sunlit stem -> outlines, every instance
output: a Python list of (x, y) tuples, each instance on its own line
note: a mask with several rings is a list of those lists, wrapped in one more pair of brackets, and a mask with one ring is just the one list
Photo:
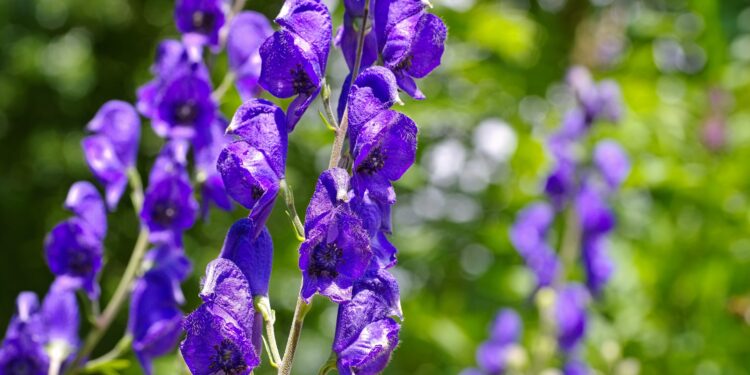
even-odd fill
[(269, 298), (265, 296), (259, 296), (254, 298), (254, 303), (256, 311), (260, 312), (264, 320), (267, 340), (264, 337), (264, 343), (271, 359), (271, 365), (274, 367), (278, 367), (282, 360), (278, 348), (275, 336), (275, 331), (274, 327), (275, 321), (275, 312), (271, 307)]
[(235, 80), (236, 76), (233, 72), (229, 71), (225, 75), (222, 81), (218, 87), (212, 93), (212, 98), (217, 102), (221, 101), (224, 96), (232, 86)]
[(303, 326), (304, 318), (311, 308), (311, 303), (309, 304), (303, 299), (301, 297), (297, 299), (292, 325), (287, 342), (285, 350), (278, 373), (280, 375), (287, 375), (291, 374), (294, 358)]
[(330, 87), (325, 78), (322, 83), (321, 98), (323, 102), (323, 108), (325, 112), (326, 120), (326, 125), (334, 131), (339, 128), (338, 120), (334, 114), (330, 101)]
[(109, 352), (96, 359), (89, 361), (84, 368), (85, 372), (90, 372), (109, 363), (114, 360), (117, 359), (127, 353), (131, 348), (133, 338), (130, 334), (126, 334), (120, 339), (113, 349)]
[(305, 237), (304, 236), (305, 231), (302, 222), (297, 213), (294, 201), (294, 195), (290, 185), (289, 186), (285, 179), (282, 179), (279, 184), (281, 190), (284, 196), (285, 203), (287, 208), (287, 213), (289, 216), (292, 224), (295, 231), (296, 236), (299, 241), (304, 241)]
[[(66, 374), (73, 374), (77, 373), (83, 361), (89, 356), (106, 332), (114, 319), (122, 308), (130, 293), (133, 281), (141, 265), (141, 263), (149, 243), (148, 239), (149, 235), (148, 230), (145, 226), (141, 226), (140, 231), (127, 266), (125, 271), (111, 299), (102, 313), (99, 317), (84, 341), (83, 345), (66, 372)], [(130, 169), (128, 173), (129, 180), (132, 191), (131, 198), (137, 217), (142, 209), (143, 199), (143, 190), (140, 176), (135, 169)]]

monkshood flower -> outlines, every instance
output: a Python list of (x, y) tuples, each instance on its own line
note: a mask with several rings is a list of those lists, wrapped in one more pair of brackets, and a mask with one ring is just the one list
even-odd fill
[(268, 296), (268, 288), (272, 269), (273, 251), (273, 244), (271, 236), (266, 227), (261, 227), (257, 236), (256, 224), (250, 219), (244, 218), (234, 223), (228, 232), (219, 257), (230, 260), (240, 269), (248, 283), (252, 296)]
[(232, 141), (231, 137), (225, 134), (227, 127), (227, 121), (220, 116), (212, 125), (209, 134), (205, 137), (198, 139), (194, 142), (194, 161), (195, 159), (196, 180), (199, 184), (201, 193), (200, 212), (203, 219), (207, 219), (212, 204), (226, 211), (232, 210), (232, 204), (224, 186), (221, 176), (216, 169), (216, 165), (220, 152), (226, 145)]
[(260, 90), (258, 82), (261, 72), (261, 58), (259, 50), (261, 45), (274, 31), (265, 15), (252, 11), (243, 11), (235, 16), (232, 20), (227, 37), (227, 53), (229, 66), (236, 76), (236, 87), (243, 101), (247, 101), (258, 94)]
[(578, 284), (567, 284), (558, 291), (554, 309), (554, 313), (557, 330), (558, 343), (565, 353), (572, 353), (582, 340), (586, 332), (587, 323), (586, 314), (586, 307), (588, 303), (589, 296), (585, 288)]
[(622, 114), (621, 97), (619, 86), (615, 83), (611, 81), (594, 82), (589, 71), (582, 67), (578, 66), (570, 69), (567, 75), (567, 82), (581, 105), (585, 116), (585, 122), (589, 127), (596, 119), (603, 119), (614, 122), (618, 122)]
[(149, 375), (153, 373), (151, 362), (153, 358), (166, 354), (172, 350), (178, 342), (182, 332), (182, 312), (179, 307), (180, 303), (175, 297), (174, 290), (174, 280), (168, 272), (156, 267), (147, 272), (134, 283), (131, 299), (128, 329), (133, 338), (133, 349), (145, 373)]
[(16, 339), (21, 337), (25, 337), (33, 341), (43, 342), (46, 336), (40, 313), (40, 304), (37, 296), (34, 292), (26, 291), (19, 294), (16, 300), (16, 311), (8, 325), (5, 336), (4, 341)]
[(375, 66), (363, 70), (358, 76), (352, 86), (350, 75), (344, 83), (338, 105), (338, 118), (342, 118), (345, 107), (349, 105), (348, 120), (348, 133), (350, 140), (350, 150), (353, 150), (358, 135), (363, 125), (382, 112), (389, 109), (396, 103), (402, 103), (398, 95), (398, 88), (395, 77), (387, 68)]
[(588, 375), (592, 373), (589, 368), (586, 364), (579, 360), (574, 359), (568, 361), (563, 368), (563, 375)]
[[(345, 9), (343, 21), (343, 25), (338, 29), (334, 42), (340, 49), (351, 72), (355, 63), (360, 32), (363, 23), (365, 6), (365, 0), (345, 0), (344, 5)], [(362, 48), (361, 63), (361, 67), (368, 67), (374, 64), (378, 58), (378, 47), (376, 35), (373, 31), (374, 13), (374, 8), (377, 1), (371, 1), (367, 22), (367, 28)]]
[(71, 188), (66, 199), (65, 206), (76, 215), (56, 225), (47, 236), (45, 240), (45, 249), (46, 259), (52, 273), (58, 276), (66, 276), (85, 290), (91, 299), (97, 299), (99, 295), (99, 287), (96, 280), (102, 265), (103, 246), (102, 242), (106, 232), (106, 217), (104, 203), (93, 185), (87, 182), (76, 182)]
[(440, 65), (440, 61), (444, 50), (444, 45), (447, 34), (447, 28), (440, 18), (425, 11), (426, 4), (419, 0), (385, 0), (376, 2), (375, 9), (375, 30), (384, 65), (394, 73), (400, 88), (415, 99), (425, 99), (424, 95), (419, 89), (414, 79), (425, 77)]
[(121, 101), (113, 100), (104, 104), (85, 128), (93, 134), (84, 138), (82, 142), (83, 151), (88, 165), (95, 177), (105, 186), (106, 198), (109, 207), (112, 211), (117, 205), (127, 185), (127, 171), (135, 165), (140, 137), (140, 119), (135, 109), (128, 103)]
[(186, 318), (184, 325), (187, 335), (180, 348), (187, 364), (193, 374), (204, 375), (220, 373), (233, 374), (249, 374), (260, 362), (260, 330), (262, 322), (261, 314), (256, 314), (253, 307), (253, 298), (248, 280), (243, 272), (232, 260), (219, 258), (207, 264), (206, 275), (200, 295), (204, 303)]
[(511, 242), (525, 261), (534, 274), (539, 288), (551, 285), (559, 271), (559, 261), (556, 255), (547, 242), (547, 233), (554, 219), (554, 211), (551, 206), (543, 202), (537, 202), (529, 205), (519, 213), (510, 231)]
[(246, 102), (238, 108), (226, 132), (240, 139), (229, 144), (222, 150), (217, 162), (217, 168), (222, 177), (228, 195), (250, 211), (250, 217), (256, 224), (256, 230), (260, 231), (271, 212), (280, 187), (280, 181), (284, 178), (287, 149), (287, 136), (285, 116), (279, 107), (263, 99), (254, 99)]
[(275, 21), (281, 28), (265, 41), (260, 48), (262, 65), (259, 83), (262, 87), (276, 97), (285, 98), (296, 96), (287, 110), (287, 128), (291, 132), (299, 120), (320, 91), (326, 68), (332, 33), (331, 17), (328, 8), (319, 0), (287, 0)]
[(508, 365), (509, 356), (512, 348), (519, 340), (522, 329), (522, 322), (516, 311), (509, 309), (502, 309), (497, 314), (490, 331), (490, 338), (479, 346), (476, 353), (477, 363), (481, 369), (470, 369), (461, 373), (489, 374), (491, 375), (504, 373)]
[(185, 168), (185, 158), (186, 146), (180, 142), (166, 143), (162, 152), (153, 165), (149, 178), (149, 184), (146, 190), (140, 217), (149, 230), (149, 237), (152, 243), (164, 242), (177, 244), (182, 233), (194, 224), (198, 208), (198, 204), (193, 196), (193, 190)]
[(208, 133), (211, 125), (215, 121), (217, 114), (217, 105), (211, 96), (212, 92), (211, 83), (209, 78), (196, 69), (186, 69), (170, 78), (161, 89), (155, 100), (155, 115), (152, 119), (152, 126), (157, 135), (167, 138), (179, 138), (190, 139), (203, 136)]
[(611, 190), (615, 190), (619, 188), (629, 173), (630, 171), (630, 163), (626, 153), (618, 143), (612, 140), (604, 140), (597, 143), (594, 150), (593, 157), (594, 164)]
[(338, 314), (333, 346), (333, 350), (336, 354), (339, 374), (358, 374), (367, 375), (380, 373), (387, 365), (398, 343), (400, 324), (394, 317), (401, 318), (398, 285), (394, 277), (385, 270), (381, 270), (370, 274), (354, 285), (353, 296), (351, 300), (340, 304)]
[(581, 254), (586, 276), (586, 284), (590, 292), (595, 296), (599, 296), (602, 290), (611, 277), (614, 270), (614, 265), (612, 260), (607, 251), (606, 244), (606, 237), (601, 235), (585, 235), (582, 241), (582, 247)]
[(198, 36), (202, 44), (207, 44), (213, 47), (218, 47), (220, 30), (224, 26), (228, 9), (228, 2), (221, 0), (177, 0), (174, 14), (175, 22), (179, 31), (184, 34), (189, 34)]
[(5, 339), (0, 350), (0, 374), (18, 374), (41, 375), (48, 375), (49, 363), (49, 359), (44, 350), (43, 344), (25, 337), (17, 337), (15, 338)]
[(45, 338), (46, 349), (52, 364), (60, 367), (71, 355), (75, 353), (80, 345), (79, 333), (80, 313), (75, 293), (77, 284), (64, 276), (55, 279), (43, 301), (40, 314), (46, 337)]

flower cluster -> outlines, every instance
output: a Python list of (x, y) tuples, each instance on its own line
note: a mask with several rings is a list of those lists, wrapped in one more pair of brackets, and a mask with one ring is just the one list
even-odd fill
[[(566, 359), (565, 374), (588, 373), (586, 365), (579, 359), (578, 348), (586, 332), (586, 310), (590, 296), (599, 296), (614, 270), (607, 249), (606, 237), (615, 227), (615, 217), (606, 200), (620, 187), (630, 170), (628, 158), (620, 146), (613, 140), (604, 140), (597, 142), (590, 157), (582, 157), (577, 148), (594, 123), (600, 120), (615, 122), (621, 117), (620, 91), (614, 82), (606, 81), (595, 83), (585, 68), (575, 67), (568, 72), (568, 84), (579, 105), (566, 112), (561, 128), (549, 139), (549, 146), (555, 159), (555, 166), (545, 181), (544, 190), (550, 202), (533, 202), (519, 213), (510, 233), (511, 241), (536, 278), (538, 288), (550, 287), (556, 289), (556, 299), (553, 307), (558, 345)], [(571, 251), (573, 255), (580, 253), (586, 280), (586, 288), (574, 282), (565, 283), (565, 268), (574, 265), (568, 264)], [(566, 227), (561, 244), (561, 255), (557, 254), (549, 244), (548, 233), (557, 218), (564, 219)]]
[(485, 375), (483, 374), (495, 375), (504, 373), (508, 367), (508, 363), (514, 348), (520, 339), (522, 331), (522, 323), (521, 319), (515, 311), (510, 309), (503, 309), (498, 312), (490, 331), (490, 338), (479, 346), (476, 355), (477, 363), (480, 369), (466, 369), (460, 375)]

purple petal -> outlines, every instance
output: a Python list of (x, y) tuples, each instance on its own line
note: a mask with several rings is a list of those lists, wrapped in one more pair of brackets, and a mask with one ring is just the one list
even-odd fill
[(248, 282), (245, 276), (238, 266), (233, 262), (225, 258), (217, 258), (208, 264), (206, 270), (206, 274), (200, 294), (201, 299), (207, 304), (216, 305), (233, 317), (239, 323), (239, 327), (245, 330), (249, 338), (253, 324), (253, 316), (254, 312), (253, 303), (253, 299)]
[(217, 112), (217, 107), (211, 96), (211, 85), (207, 78), (193, 72), (187, 72), (173, 78), (164, 86), (156, 100), (158, 104), (156, 116), (152, 122), (153, 129), (160, 137), (192, 139), (197, 133), (206, 133), (215, 119)]
[(241, 219), (234, 223), (228, 232), (219, 257), (228, 259), (236, 264), (246, 277), (253, 296), (267, 296), (272, 267), (273, 255), (273, 243), (267, 228), (263, 227), (257, 228), (250, 219)]
[(491, 341), (487, 341), (478, 347), (476, 353), (476, 361), (480, 368), (489, 373), (494, 374), (501, 374), (505, 372), (507, 363), (509, 346)]
[(283, 111), (273, 103), (263, 99), (251, 99), (242, 104), (235, 113), (227, 129), (227, 134), (238, 136), (252, 146), (265, 154), (269, 163), (279, 177), (283, 178), (285, 174), (285, 168), (287, 152), (288, 136), (286, 120)]
[(45, 351), (42, 343), (35, 341), (22, 338), (5, 339), (0, 350), (0, 374), (18, 374), (41, 375), (47, 375), (49, 367), (49, 359)]
[(595, 148), (593, 157), (595, 165), (611, 189), (617, 189), (622, 183), (630, 172), (630, 163), (626, 153), (618, 143), (612, 140), (605, 140), (598, 142)]
[(375, 2), (374, 27), (379, 45), (378, 48), (382, 50), (389, 34), (395, 25), (410, 17), (423, 13), (426, 3), (421, 0), (380, 0)]
[(143, 221), (149, 229), (151, 242), (158, 242), (168, 240), (176, 233), (180, 233), (192, 227), (195, 221), (199, 205), (193, 196), (193, 191), (190, 182), (180, 175), (169, 176), (150, 184), (146, 191), (142, 210), (140, 216)]
[(411, 119), (404, 115), (394, 111), (389, 110), (382, 112), (362, 127), (353, 150), (354, 162), (353, 169), (356, 174), (364, 176), (381, 175), (391, 181), (398, 180), (415, 161), (417, 142), (417, 126)]
[[(351, 71), (355, 63), (358, 44), (360, 34), (357, 27), (354, 26), (355, 22), (361, 22), (362, 15), (357, 16), (351, 15), (348, 11), (344, 15), (344, 23), (337, 36), (336, 43), (341, 49), (346, 62)], [(360, 65), (361, 68), (365, 68), (374, 64), (378, 58), (378, 49), (376, 34), (370, 30), (365, 36)], [(368, 27), (372, 27), (372, 17), (369, 17), (368, 23)], [(364, 3), (360, 6), (364, 9)]]
[(388, 318), (387, 319), (379, 320), (369, 324), (361, 331), (355, 341), (345, 349), (338, 353), (338, 357), (337, 366), (340, 374), (345, 375), (351, 374), (368, 375), (375, 375), (381, 373), (390, 360), (392, 353), (398, 345), (400, 325), (392, 319)]
[(501, 309), (496, 316), (492, 326), (490, 340), (501, 345), (506, 345), (518, 342), (522, 329), (522, 321), (518, 314), (513, 309)]
[(80, 314), (74, 288), (63, 280), (56, 280), (52, 285), (44, 299), (41, 312), (49, 344), (53, 346), (61, 345), (68, 355), (73, 353), (79, 345), (80, 340), (78, 334), (80, 322)]
[(123, 101), (112, 100), (104, 104), (99, 110), (95, 116), (87, 125), (87, 130), (107, 137), (113, 145), (116, 153), (121, 162), (128, 168), (134, 166), (136, 159), (140, 137), (140, 130), (141, 124), (138, 114), (131, 104)]
[(102, 247), (101, 240), (90, 230), (85, 222), (76, 218), (71, 218), (56, 225), (45, 239), (46, 260), (53, 274), (60, 276), (64, 275), (79, 280), (91, 299), (96, 299), (99, 295), (99, 287), (96, 283), (97, 275), (102, 265)]
[(275, 96), (281, 98), (287, 98), (301, 93), (311, 94), (320, 87), (321, 73), (313, 47), (303, 39), (288, 31), (282, 30), (275, 33), (264, 42), (260, 49), (260, 53), (262, 60), (262, 68), (259, 82), (261, 86)]
[(586, 236), (583, 241), (582, 250), (582, 258), (586, 275), (586, 283), (592, 295), (597, 296), (599, 295), (614, 271), (614, 264), (607, 252), (605, 240), (602, 236)]
[(110, 210), (115, 209), (128, 183), (126, 168), (117, 156), (114, 146), (108, 138), (102, 135), (94, 135), (83, 138), (82, 145), (85, 157), (91, 171), (94, 175), (105, 187), (107, 204)]
[(341, 168), (333, 168), (323, 172), (318, 179), (313, 196), (312, 196), (305, 215), (305, 228), (306, 232), (319, 221), (323, 217), (333, 211), (333, 209), (343, 203), (348, 199), (349, 183), (349, 176), (347, 171)]
[(393, 104), (399, 101), (398, 90), (395, 76), (387, 69), (382, 67), (377, 66), (368, 68), (361, 72), (348, 94), (348, 107), (349, 134), (352, 150), (362, 126), (379, 114), (393, 106)]
[(317, 60), (320, 65), (319, 71), (324, 72), (325, 70), (332, 38), (332, 27), (330, 14), (326, 5), (319, 0), (286, 0), (275, 21), (278, 24), (284, 29), (296, 34), (310, 44), (314, 50), (317, 56)]
[(88, 224), (90, 229), (100, 238), (104, 239), (107, 229), (107, 224), (106, 209), (101, 197), (95, 187), (90, 183), (86, 181), (80, 181), (72, 184), (65, 201), (65, 207)]
[(555, 317), (557, 324), (558, 340), (560, 345), (564, 351), (569, 352), (574, 349), (584, 336), (586, 329), (586, 307), (588, 300), (588, 296), (585, 289), (578, 284), (569, 284), (559, 291), (555, 307)]
[(219, 40), (219, 32), (225, 22), (225, 3), (221, 0), (177, 0), (175, 7), (174, 19), (178, 29), (181, 33), (187, 33), (199, 35), (205, 39), (207, 43), (213, 46), (218, 46)]
[(543, 202), (537, 202), (529, 205), (519, 212), (515, 222), (511, 228), (510, 233), (511, 242), (521, 255), (527, 254), (533, 251), (539, 244), (544, 243), (547, 231), (554, 219), (554, 212), (551, 206)]
[(408, 18), (396, 24), (387, 36), (387, 40), (383, 49), (383, 55), (384, 65), (396, 73), (403, 72), (409, 76), (416, 78), (423, 78), (439, 66), (444, 49), (444, 45), (447, 34), (447, 28), (441, 19), (433, 14), (421, 13)]
[(575, 206), (583, 231), (589, 234), (600, 234), (610, 232), (615, 224), (615, 219), (614, 214), (605, 201), (601, 193), (591, 184), (584, 184), (578, 194), (576, 198)]
[(243, 100), (247, 100), (256, 95), (259, 90), (257, 84), (261, 69), (261, 61), (259, 50), (261, 45), (273, 32), (269, 20), (263, 15), (253, 11), (243, 11), (234, 17), (230, 26), (227, 39), (227, 54), (230, 68), (237, 74), (237, 87)]

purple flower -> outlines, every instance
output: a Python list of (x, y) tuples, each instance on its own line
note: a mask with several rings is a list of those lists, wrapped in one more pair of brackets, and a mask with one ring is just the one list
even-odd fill
[(490, 338), (479, 347), (476, 354), (477, 362), (481, 369), (490, 374), (499, 374), (504, 372), (507, 364), (508, 354), (510, 347), (518, 341), (521, 334), (522, 327), (522, 323), (520, 318), (516, 312), (510, 309), (504, 309), (498, 312), (492, 327)]
[(255, 314), (250, 287), (242, 271), (230, 260), (219, 258), (208, 264), (201, 297), (205, 303), (187, 317), (184, 325), (187, 335), (180, 348), (187, 364), (193, 374), (204, 375), (219, 373), (236, 374), (249, 374), (260, 362), (260, 326), (262, 319), (259, 314)]
[(333, 301), (339, 303), (350, 299), (354, 282), (365, 274), (372, 255), (367, 234), (362, 227), (361, 220), (344, 205), (336, 208), (310, 228), (307, 232), (307, 238), (300, 247), (300, 255), (299, 266), (303, 273), (303, 283), (300, 296), (308, 301), (316, 292), (328, 297)]
[(291, 132), (299, 120), (319, 92), (326, 68), (331, 39), (331, 19), (327, 7), (318, 0), (287, 0), (275, 21), (282, 27), (265, 41), (260, 49), (262, 64), (259, 84), (277, 98), (286, 98), (297, 95), (287, 110), (287, 128)]
[(384, 66), (393, 71), (400, 88), (415, 99), (425, 99), (424, 95), (417, 86), (414, 78), (424, 78), (438, 66), (444, 50), (444, 45), (447, 34), (447, 28), (440, 18), (432, 14), (420, 12), (395, 24), (387, 34), (385, 44), (382, 50)]
[(350, 177), (347, 171), (341, 168), (332, 168), (321, 173), (316, 184), (315, 190), (306, 211), (305, 218), (305, 231), (308, 236), (311, 230), (323, 219), (329, 216), (334, 209), (349, 201), (349, 181)]
[(114, 210), (121, 197), (124, 192), (128, 182), (127, 173), (127, 168), (117, 156), (115, 148), (110, 139), (103, 135), (92, 135), (85, 137), (82, 141), (82, 146), (86, 160), (93, 175), (104, 185), (106, 193), (106, 200), (110, 210)]
[(510, 231), (511, 242), (525, 261), (536, 277), (538, 286), (541, 287), (550, 285), (555, 279), (559, 270), (559, 262), (555, 253), (546, 241), (546, 234), (554, 218), (554, 211), (547, 203), (535, 203), (528, 206), (519, 213), (515, 222)]
[(417, 142), (417, 126), (411, 119), (404, 115), (391, 110), (387, 110), (380, 113), (371, 120), (362, 126), (352, 150), (354, 161), (352, 169), (354, 173), (354, 185), (356, 193), (361, 196), (368, 190), (372, 199), (392, 204), (395, 200), (395, 195), (390, 188), (390, 182), (398, 180), (415, 161)]
[(56, 279), (51, 286), (49, 291), (45, 297), (42, 305), (41, 314), (46, 336), (46, 344), (51, 357), (60, 356), (56, 360), (61, 363), (76, 351), (80, 344), (79, 334), (78, 336), (80, 321), (80, 313), (75, 293), (76, 284), (69, 279), (63, 276)]
[[(364, 14), (364, 0), (348, 0), (344, 2), (345, 9), (343, 21), (343, 25), (338, 29), (335, 39), (335, 43), (341, 50), (349, 69), (352, 70), (355, 63), (357, 50)], [(378, 47), (376, 33), (371, 30), (367, 30), (365, 35), (360, 64), (362, 69), (370, 66), (378, 60)], [(371, 1), (367, 22), (367, 29), (373, 29), (375, 1)]]
[(391, 317), (401, 315), (397, 284), (391, 275), (384, 270), (375, 275), (370, 275), (354, 286), (354, 295), (351, 300), (340, 304), (338, 314), (333, 349), (337, 356), (337, 366), (340, 374), (378, 374), (384, 369), (390, 360), (391, 355), (398, 343), (398, 336), (401, 325)]
[(160, 89), (155, 100), (155, 110), (152, 119), (152, 126), (157, 135), (168, 138), (177, 138), (192, 139), (203, 136), (208, 133), (211, 125), (215, 120), (217, 113), (217, 106), (211, 96), (211, 83), (207, 76), (194, 69), (186, 69), (171, 77)]
[(605, 201), (602, 193), (592, 183), (584, 183), (576, 197), (575, 206), (581, 225), (583, 232), (589, 235), (608, 233), (615, 225), (615, 218), (613, 213)]
[(577, 359), (573, 359), (568, 361), (563, 368), (563, 375), (588, 375), (592, 373), (589, 368), (586, 364), (581, 361)]
[(80, 181), (72, 184), (65, 201), (65, 207), (85, 222), (94, 234), (102, 239), (105, 237), (107, 229), (106, 210), (101, 197), (95, 187), (90, 183), (86, 181)]
[(145, 255), (144, 260), (144, 269), (149, 271), (159, 272), (167, 276), (171, 280), (173, 299), (179, 304), (184, 304), (184, 297), (181, 290), (180, 283), (186, 279), (192, 272), (192, 263), (189, 258), (185, 255), (184, 250), (177, 244), (168, 243), (166, 244), (160, 244)]
[(225, 22), (226, 3), (222, 0), (177, 0), (174, 15), (176, 25), (179, 31), (184, 34), (190, 34), (200, 36), (203, 43), (216, 47), (219, 45), (219, 33)]
[(387, 204), (380, 204), (375, 200), (371, 199), (369, 193), (365, 193), (362, 197), (355, 196), (351, 198), (350, 205), (353, 211), (357, 213), (363, 224), (363, 227), (367, 232), (370, 239), (370, 245), (373, 255), (370, 266), (373, 269), (386, 269), (395, 266), (397, 250), (390, 242), (385, 234), (390, 232), (390, 206)]
[(149, 229), (149, 234), (151, 242), (169, 242), (174, 243), (181, 233), (190, 228), (195, 222), (198, 204), (193, 196), (193, 190), (183, 164), (182, 156), (178, 155), (182, 151), (176, 151), (172, 148), (180, 148), (179, 143), (168, 143), (154, 165), (149, 177), (149, 185), (146, 191), (142, 210), (140, 216), (144, 223)]
[(545, 182), (544, 191), (558, 210), (562, 209), (574, 193), (576, 188), (576, 167), (574, 162), (570, 158), (560, 155), (557, 159), (557, 163), (554, 170), (550, 173)]
[(46, 259), (52, 273), (58, 276), (68, 276), (87, 292), (88, 296), (93, 300), (98, 298), (100, 290), (96, 280), (102, 265), (102, 239), (93, 231), (87, 222), (79, 218), (70, 218), (55, 226), (45, 239), (45, 247)]
[(222, 177), (224, 185), (229, 196), (250, 211), (250, 218), (261, 228), (270, 214), (279, 191), (279, 186), (281, 178), (269, 163), (268, 159), (265, 154), (246, 141), (242, 140), (231, 143), (222, 150), (217, 163), (217, 168)]
[(256, 228), (251, 219), (241, 219), (234, 223), (228, 232), (221, 252), (220, 257), (230, 260), (241, 270), (247, 281), (253, 297), (260, 296), (268, 296), (268, 287), (272, 270), (273, 252), (273, 243), (268, 229), (264, 227)]
[(558, 341), (561, 348), (566, 352), (572, 352), (585, 335), (586, 327), (586, 306), (588, 302), (588, 295), (585, 289), (579, 284), (568, 284), (561, 289), (558, 293), (554, 311), (557, 328)]
[(19, 293), (16, 302), (16, 311), (11, 320), (7, 329), (4, 340), (7, 341), (22, 338), (28, 339), (34, 341), (43, 342), (46, 338), (46, 334), (44, 328), (43, 321), (40, 314), (40, 306), (38, 298), (34, 292), (27, 291)]
[(41, 343), (21, 337), (4, 341), (0, 350), (0, 374), (18, 374), (41, 375), (48, 375), (49, 359), (44, 350), (44, 346)]
[(597, 119), (603, 119), (615, 122), (619, 121), (622, 114), (621, 96), (618, 85), (611, 81), (602, 81), (597, 85), (594, 81), (589, 71), (582, 67), (577, 66), (570, 69), (567, 76), (567, 81), (572, 90), (582, 107), (586, 116), (586, 123), (588, 127)]
[(173, 281), (168, 273), (157, 268), (148, 271), (140, 278), (136, 280), (133, 288), (130, 307), (130, 319), (128, 325), (128, 330), (133, 337), (133, 349), (145, 373), (149, 375), (153, 373), (151, 362), (153, 358), (166, 354), (175, 347), (182, 333), (182, 313), (179, 307), (179, 303), (175, 298), (173, 290)]
[(612, 140), (604, 140), (597, 143), (594, 150), (593, 159), (594, 163), (608, 185), (610, 189), (615, 190), (620, 186), (630, 172), (630, 163), (626, 153), (618, 143)]
[(340, 119), (343, 115), (345, 105), (349, 106), (348, 116), (350, 145), (352, 148), (363, 125), (382, 112), (390, 108), (396, 103), (401, 101), (398, 95), (398, 88), (395, 76), (386, 68), (375, 66), (363, 70), (358, 76), (353, 86), (349, 84), (352, 77), (347, 77), (338, 104), (338, 114)]
[(589, 235), (584, 237), (582, 247), (582, 259), (586, 276), (586, 284), (593, 296), (598, 296), (613, 273), (614, 267), (612, 260), (607, 252), (606, 241), (604, 236), (598, 235)]
[(261, 60), (259, 49), (261, 44), (274, 32), (268, 20), (263, 14), (252, 11), (245, 11), (236, 15), (232, 20), (227, 39), (227, 52), (230, 69), (236, 74), (236, 85), (242, 99), (247, 100), (258, 94), (260, 90), (258, 83), (261, 71)]
[(279, 177), (284, 178), (288, 141), (288, 135), (284, 113), (278, 106), (264, 99), (251, 99), (242, 104), (236, 111), (229, 125), (226, 130), (227, 134), (231, 134), (262, 152), (266, 157), (269, 164)]

